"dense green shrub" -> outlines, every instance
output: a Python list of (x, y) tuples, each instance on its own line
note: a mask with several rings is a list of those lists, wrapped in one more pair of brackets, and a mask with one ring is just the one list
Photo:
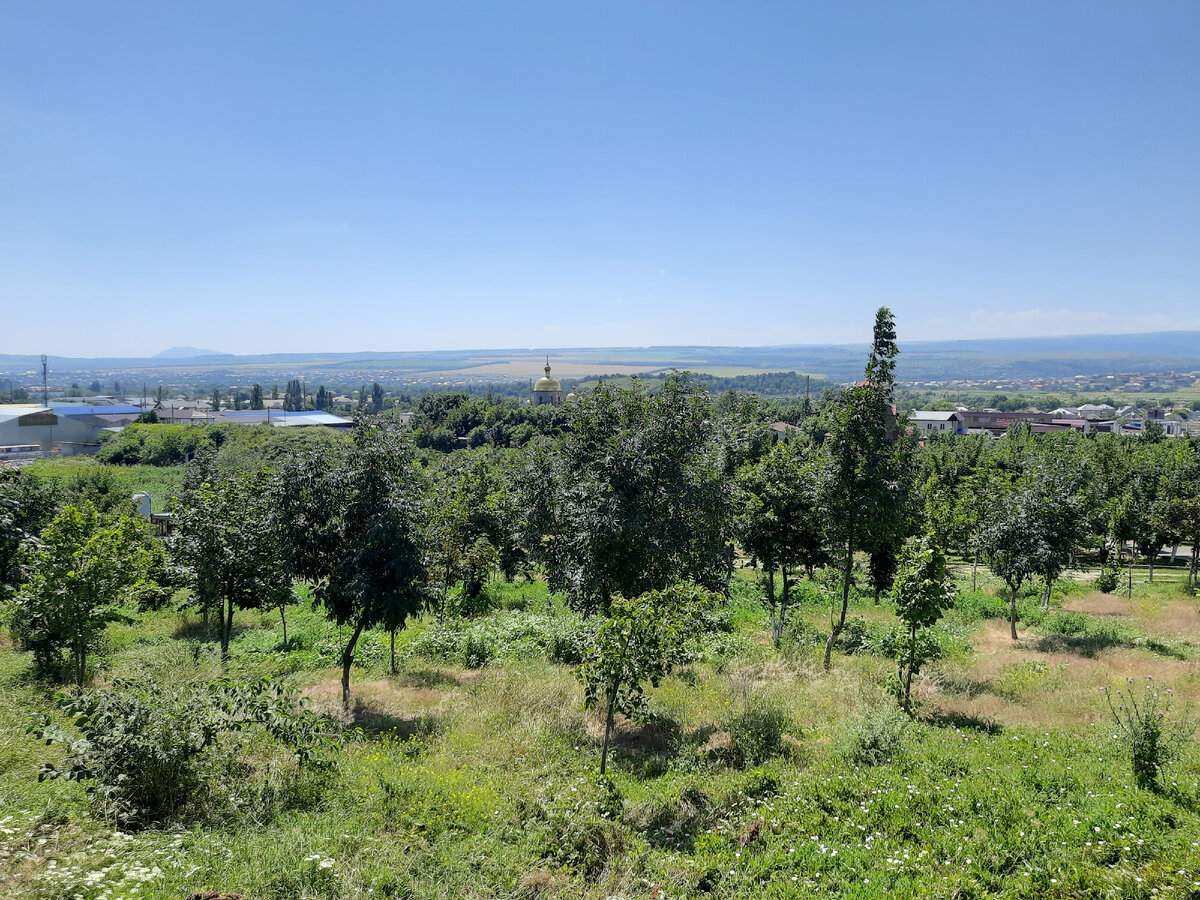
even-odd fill
[(591, 880), (600, 874), (607, 862), (625, 848), (628, 836), (623, 824), (624, 800), (619, 789), (611, 779), (600, 776), (587, 779), (578, 779), (558, 793), (555, 785), (548, 785), (538, 797), (518, 804), (518, 814), (523, 820), (522, 825), (538, 830), (538, 844), (542, 858)]
[(851, 761), (861, 766), (874, 766), (886, 764), (896, 757), (903, 749), (912, 724), (910, 718), (898, 707), (890, 703), (867, 705), (861, 708), (849, 724), (847, 754)]
[(48, 744), (58, 742), (67, 747), (63, 769), (49, 762), (42, 766), (38, 780), (59, 779), (94, 782), (87, 789), (104, 816), (127, 828), (172, 820), (196, 818), (228, 801), (235, 784), (245, 781), (250, 772), (237, 758), (235, 734), (249, 738), (248, 726), (259, 726), (292, 751), (302, 766), (324, 768), (330, 741), (320, 719), (304, 708), (293, 692), (266, 679), (249, 685), (228, 683), (191, 686), (172, 690), (147, 680), (118, 680), (108, 689), (55, 695), (61, 709), (71, 717), (73, 728), (54, 724), (48, 714), (32, 722), (28, 731)]
[(779, 702), (761, 693), (751, 693), (746, 698), (740, 709), (721, 724), (730, 737), (731, 762), (738, 767), (755, 766), (783, 754), (786, 749), (785, 736), (796, 728), (793, 719)]
[(1094, 585), (1096, 589), (1104, 593), (1112, 593), (1117, 589), (1119, 582), (1119, 572), (1112, 568), (1104, 568), (1094, 581)]

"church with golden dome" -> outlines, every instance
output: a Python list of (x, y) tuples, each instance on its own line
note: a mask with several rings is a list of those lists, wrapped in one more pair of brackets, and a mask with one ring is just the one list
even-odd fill
[(551, 367), (547, 356), (546, 364), (544, 368), (545, 375), (538, 379), (531, 389), (531, 404), (536, 405), (560, 405), (563, 401), (562, 387), (559, 381), (551, 376)]

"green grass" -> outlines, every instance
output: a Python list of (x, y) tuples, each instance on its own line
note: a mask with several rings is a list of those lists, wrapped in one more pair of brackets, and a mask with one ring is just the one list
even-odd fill
[[(174, 827), (119, 833), (98, 818), (80, 783), (37, 782), (37, 766), (60, 756), (24, 734), (25, 716), (52, 710), (51, 688), (30, 679), (27, 658), (0, 638), (0, 878), (11, 897), (179, 898), (196, 889), (237, 891), (251, 898), (524, 898), (1047, 897), (1200, 897), (1200, 756), (1194, 743), (1169, 770), (1167, 788), (1155, 794), (1136, 788), (1092, 679), (1133, 672), (1171, 681), (1184, 701), (1200, 694), (1194, 632), (1170, 623), (1177, 655), (1158, 653), (1148, 641), (1167, 640), (1155, 617), (1193, 600), (1166, 586), (1139, 586), (1145, 611), (1121, 621), (1057, 609), (1064, 598), (1088, 599), (1083, 589), (1069, 588), (1042, 614), (1032, 596), (1021, 599), (1023, 641), (1003, 644), (1007, 603), (984, 585), (943, 623), (952, 649), (921, 686), (921, 713), (890, 762), (868, 768), (850, 763), (851, 748), (889, 702), (880, 688), (893, 663), (868, 644), (822, 671), (817, 645), (772, 650), (750, 572), (739, 572), (732, 602), (717, 617), (699, 658), (652, 691), (653, 722), (621, 724), (611, 758), (612, 790), (597, 781), (599, 723), (584, 710), (572, 668), (553, 659), (554, 637), (585, 627), (539, 582), (492, 586), (494, 610), (467, 622), (440, 622), (426, 615), (397, 636), (398, 673), (390, 673), (387, 634), (367, 633), (353, 677), (358, 728), (347, 727), (331, 773), (290, 784), (285, 800), (262, 801), (262, 767), (246, 776), (243, 805)], [(336, 652), (344, 634), (306, 604), (288, 609), (289, 650), (284, 650), (278, 611), (239, 613), (228, 671), (236, 678), (281, 677), (307, 692), (319, 712), (336, 715)], [(195, 616), (164, 610), (109, 632), (111, 656), (98, 681), (142, 671), (171, 684), (219, 677), (214, 632)], [(740, 769), (727, 749), (730, 724), (763, 707), (787, 713), (779, 753), (756, 768)], [(828, 612), (820, 595), (808, 587), (794, 614), (810, 628), (827, 627)], [(888, 628), (892, 613), (863, 594), (851, 609), (867, 630)], [(468, 669), (461, 651), (467, 637), (491, 648), (486, 665)], [(1039, 646), (1044, 639), (1097, 636), (1103, 647)], [(1054, 698), (1076, 689), (1066, 710)]]
[(142, 465), (128, 466), (117, 466), (105, 465), (90, 457), (75, 456), (55, 459), (38, 460), (31, 465), (31, 470), (39, 476), (57, 481), (69, 489), (89, 480), (113, 481), (113, 489), (128, 497), (143, 490), (151, 496), (152, 512), (165, 512), (171, 500), (183, 486), (184, 467), (163, 467)]

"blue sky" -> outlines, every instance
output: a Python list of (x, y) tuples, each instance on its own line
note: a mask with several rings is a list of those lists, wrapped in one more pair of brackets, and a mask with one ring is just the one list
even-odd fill
[(892, 306), (902, 340), (1200, 328), (1200, 5), (1184, 2), (674, 2), (216, 2), (194, 3), (10, 0), (0, 10), (0, 352), (142, 356), (179, 343), (234, 352), (842, 342), (867, 339), (876, 306)]

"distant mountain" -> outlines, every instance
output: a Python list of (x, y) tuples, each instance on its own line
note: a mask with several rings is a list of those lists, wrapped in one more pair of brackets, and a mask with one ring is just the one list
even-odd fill
[(151, 359), (192, 359), (204, 357), (225, 356), (230, 356), (230, 354), (212, 350), (203, 349), (187, 346), (176, 346), (168, 349), (154, 355)]

